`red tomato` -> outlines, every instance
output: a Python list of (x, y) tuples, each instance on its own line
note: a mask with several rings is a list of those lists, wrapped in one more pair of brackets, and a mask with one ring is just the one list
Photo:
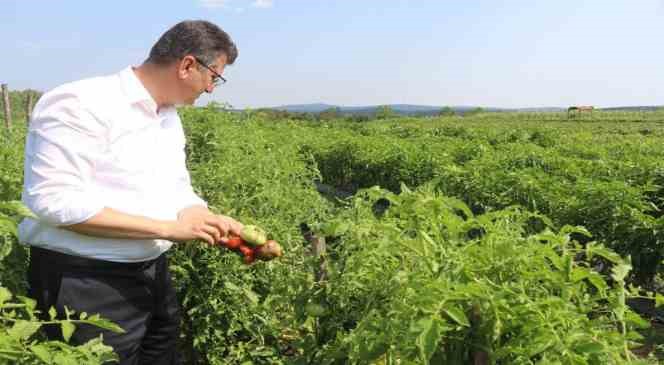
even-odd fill
[(238, 247), (239, 250), (243, 257), (243, 260), (245, 264), (252, 264), (255, 259), (255, 255), (254, 250), (250, 247), (243, 244)]
[(255, 257), (252, 252), (252, 254), (246, 255), (245, 255), (243, 259), (244, 263), (248, 265), (254, 262), (255, 258)]
[(230, 236), (227, 240), (226, 244), (225, 245), (228, 249), (235, 250), (237, 249), (244, 244), (244, 241), (238, 236)]
[(250, 255), (254, 256), (254, 252), (252, 248), (243, 244), (238, 247), (238, 248), (242, 255), (245, 256)]

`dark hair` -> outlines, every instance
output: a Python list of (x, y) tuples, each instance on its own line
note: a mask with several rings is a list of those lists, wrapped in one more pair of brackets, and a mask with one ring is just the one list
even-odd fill
[(233, 64), (238, 55), (238, 50), (228, 34), (216, 25), (210, 22), (202, 20), (190, 20), (180, 22), (165, 32), (153, 46), (146, 62), (161, 65), (166, 65), (181, 59), (187, 55), (192, 55), (209, 64), (214, 62), (221, 54), (225, 54), (227, 58), (227, 65)]

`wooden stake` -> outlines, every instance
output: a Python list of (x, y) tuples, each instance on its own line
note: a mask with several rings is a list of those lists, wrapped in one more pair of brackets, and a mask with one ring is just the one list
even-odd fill
[(33, 91), (29, 90), (27, 91), (28, 95), (26, 105), (26, 124), (29, 124), (34, 103), (35, 94)]
[[(475, 303), (472, 307), (472, 311), (470, 317), (471, 326), (472, 326), (473, 339), (476, 344), (483, 344), (483, 340), (481, 335), (479, 335), (480, 331), (481, 317), (481, 308), (479, 304)], [(489, 365), (489, 355), (486, 351), (478, 349), (474, 351), (473, 356), (473, 365)]]
[(310, 254), (319, 259), (319, 264), (315, 271), (315, 281), (318, 282), (326, 281), (328, 276), (327, 271), (327, 266), (325, 257), (326, 245), (325, 237), (320, 237), (315, 235), (310, 229), (306, 223), (302, 223), (300, 226), (301, 231), (305, 240), (310, 244)]
[(11, 130), (11, 109), (10, 104), (9, 93), (7, 84), (2, 84), (1, 87), (4, 104), (5, 123), (8, 130)]

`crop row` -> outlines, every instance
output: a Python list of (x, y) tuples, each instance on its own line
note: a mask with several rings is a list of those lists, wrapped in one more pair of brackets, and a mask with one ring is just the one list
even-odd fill
[(512, 205), (518, 205), (549, 216), (558, 228), (566, 224), (586, 226), (595, 237), (626, 256), (630, 254), (634, 262), (636, 278), (641, 284), (650, 283), (659, 271), (664, 252), (662, 224), (664, 169), (664, 141), (655, 125), (647, 127), (654, 133), (643, 135), (640, 131), (643, 127), (625, 131), (622, 125), (605, 124), (590, 126), (579, 124), (579, 129), (562, 126), (494, 123), (459, 126), (442, 120), (436, 128), (389, 125), (362, 126), (361, 134), (352, 124), (329, 140), (319, 140), (308, 145), (318, 164), (324, 182), (343, 189), (365, 188), (378, 185), (397, 193), (402, 182), (411, 187), (433, 182), (439, 192), (462, 199), (477, 213), (502, 209)]
[[(180, 346), (189, 363), (221, 364), (240, 363), (277, 364), (383, 364), (464, 363), (483, 357), (493, 363), (577, 363), (582, 364), (641, 363), (630, 351), (642, 339), (638, 332), (649, 324), (629, 309), (625, 300), (642, 294), (625, 286), (633, 265), (600, 243), (590, 243), (587, 230), (546, 218), (515, 193), (496, 194), (502, 170), (517, 172), (510, 182), (522, 185), (521, 172), (531, 168), (553, 179), (550, 184), (594, 171), (591, 163), (563, 173), (569, 157), (581, 152), (553, 152), (560, 141), (556, 130), (515, 132), (495, 126), (485, 128), (454, 124), (429, 126), (427, 121), (359, 125), (307, 124), (285, 120), (266, 120), (251, 113), (234, 114), (187, 108), (180, 110), (186, 128), (188, 163), (194, 186), (215, 211), (264, 227), (283, 244), (286, 254), (278, 260), (246, 266), (232, 253), (197, 241), (179, 245), (170, 253), (174, 277), (183, 309), (183, 336)], [(22, 159), (19, 134), (12, 143), (2, 144), (2, 176), (8, 176), (12, 186), (4, 189), (0, 201), (19, 199)], [(0, 284), (22, 295), (20, 264), (0, 260)], [(615, 161), (615, 167), (598, 174), (596, 180), (611, 183), (612, 171), (631, 172), (637, 187), (648, 183), (650, 170), (639, 165), (631, 169)], [(325, 199), (316, 189), (314, 181), (350, 190), (372, 187), (343, 202)], [(317, 257), (302, 234), (309, 229), (327, 239), (327, 252)], [(4, 238), (4, 247), (11, 242), (15, 259), (25, 260), (14, 239)], [(1, 321), (0, 332), (9, 333), (10, 327)], [(517, 147), (529, 140), (526, 151)], [(28, 338), (19, 341), (29, 348)], [(625, 156), (633, 154), (627, 144)], [(494, 158), (503, 148), (503, 158)]]

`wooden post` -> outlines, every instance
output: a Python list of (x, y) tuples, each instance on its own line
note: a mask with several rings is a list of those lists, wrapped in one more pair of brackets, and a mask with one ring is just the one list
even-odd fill
[(326, 281), (328, 276), (327, 271), (327, 266), (325, 257), (326, 245), (325, 238), (321, 237), (313, 236), (311, 241), (314, 255), (319, 258), (319, 264), (318, 269), (316, 273), (315, 278), (317, 282), (321, 282)]
[(326, 244), (325, 237), (319, 237), (314, 234), (310, 229), (306, 223), (300, 223), (300, 229), (302, 234), (304, 238), (310, 245), (310, 254), (319, 259), (319, 264), (315, 271), (315, 281), (318, 282), (326, 281), (328, 276), (327, 273), (327, 266), (325, 258)]
[[(480, 334), (481, 314), (481, 308), (479, 303), (473, 303), (470, 319), (472, 331), (473, 342), (477, 345), (484, 344), (483, 338)], [(478, 349), (473, 352), (473, 365), (489, 365), (489, 354), (485, 351), (481, 349)]]
[(26, 92), (28, 93), (26, 105), (26, 124), (29, 124), (34, 103), (34, 100), (35, 94), (33, 91), (29, 90)]
[(5, 123), (8, 130), (11, 130), (11, 109), (10, 104), (9, 93), (7, 84), (2, 84), (1, 87), (4, 104)]
[[(318, 259), (318, 266), (314, 268), (314, 276), (316, 283), (320, 284), (326, 281), (328, 277), (327, 270), (327, 266), (325, 256), (326, 246), (325, 237), (317, 237), (307, 224), (303, 222), (300, 225), (300, 229), (303, 236), (309, 245), (308, 255), (312, 255)], [(320, 324), (320, 318), (315, 318), (314, 335), (317, 340), (318, 345), (322, 345), (320, 341), (322, 334)]]

